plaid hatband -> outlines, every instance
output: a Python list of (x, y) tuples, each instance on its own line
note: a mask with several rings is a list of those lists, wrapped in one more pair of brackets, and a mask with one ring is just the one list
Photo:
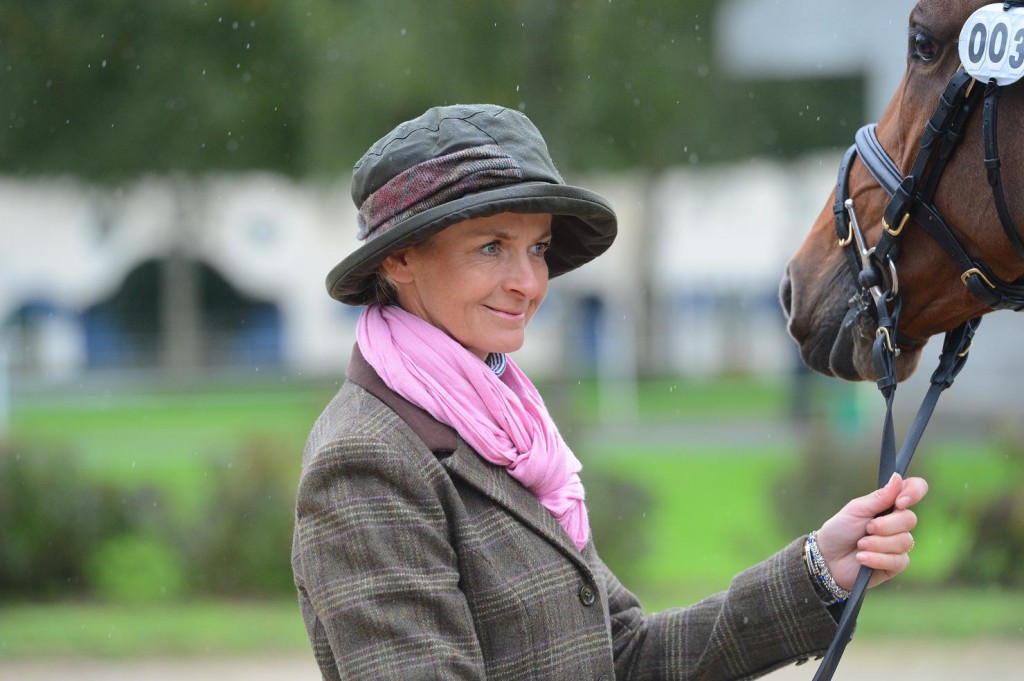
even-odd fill
[(370, 240), (388, 232), (393, 227), (414, 215), (469, 194), (523, 181), (523, 173), (517, 161), (502, 150), (501, 146), (490, 144), (473, 147), (424, 161), (401, 172), (366, 198), (359, 210), (357, 239)]

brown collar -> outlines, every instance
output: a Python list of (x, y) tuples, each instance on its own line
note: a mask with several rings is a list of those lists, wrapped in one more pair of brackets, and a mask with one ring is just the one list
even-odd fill
[(390, 408), (409, 426), (431, 451), (451, 453), (458, 447), (457, 431), (451, 427), (437, 420), (427, 412), (409, 401), (389, 388), (360, 352), (358, 345), (355, 345), (346, 373), (348, 379), (366, 390), (380, 400)]

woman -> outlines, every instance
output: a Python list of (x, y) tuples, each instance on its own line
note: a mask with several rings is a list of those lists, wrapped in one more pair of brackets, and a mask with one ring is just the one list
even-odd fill
[(535, 126), (520, 112), (487, 105), (435, 107), (379, 140), (354, 167), (353, 197), (359, 209), (359, 236), (366, 242), (330, 272), (327, 282), (331, 296), (349, 305), (365, 305), (346, 382), (316, 423), (307, 444), (298, 496), (293, 564), (304, 620), (324, 678), (477, 679), (747, 678), (825, 651), (836, 629), (835, 616), (861, 564), (875, 568), (878, 583), (904, 570), (916, 519), (910, 508), (928, 491), (924, 480), (894, 477), (883, 489), (852, 501), (822, 527), (734, 578), (729, 589), (693, 606), (647, 615), (603, 563), (590, 537), (579, 463), (560, 436), (535, 388), (507, 355), (523, 345), (526, 325), (545, 297), (549, 278), (579, 267), (608, 249), (616, 234), (616, 216), (602, 196), (563, 183)]

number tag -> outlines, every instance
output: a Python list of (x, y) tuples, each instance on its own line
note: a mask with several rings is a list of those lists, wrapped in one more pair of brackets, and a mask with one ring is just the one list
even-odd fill
[(1012, 84), (1024, 76), (1024, 8), (1015, 7), (1004, 11), (1002, 2), (984, 6), (974, 12), (964, 24), (959, 37), (959, 53), (966, 72), (976, 79), (986, 83), (994, 77), (998, 85)]

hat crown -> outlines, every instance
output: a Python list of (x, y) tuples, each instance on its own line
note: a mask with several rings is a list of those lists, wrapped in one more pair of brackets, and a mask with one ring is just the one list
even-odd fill
[(434, 107), (415, 119), (404, 122), (374, 144), (353, 167), (352, 198), (357, 208), (361, 207), (368, 197), (397, 175), (417, 165), (451, 153), (486, 145), (497, 145), (518, 163), (523, 173), (523, 181), (535, 181), (565, 184), (551, 158), (545, 142), (539, 131), (525, 115), (518, 111), (494, 105), (483, 104)]

